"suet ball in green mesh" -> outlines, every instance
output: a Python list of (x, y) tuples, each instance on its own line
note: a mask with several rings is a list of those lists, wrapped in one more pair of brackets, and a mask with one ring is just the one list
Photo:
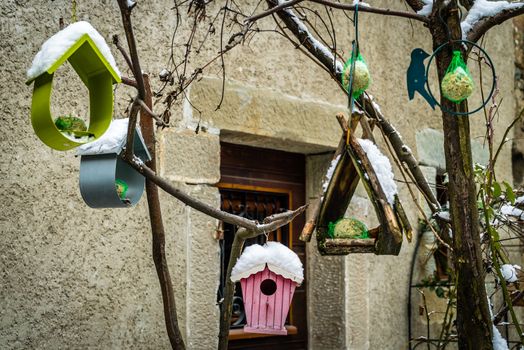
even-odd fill
[(474, 87), (474, 83), (470, 73), (464, 61), (462, 60), (460, 51), (453, 51), (453, 57), (447, 69), (442, 81), (441, 86), (442, 93), (444, 97), (453, 102), (458, 103), (468, 98), (472, 94)]
[(358, 220), (353, 218), (343, 218), (338, 220), (334, 223), (330, 222), (328, 226), (328, 233), (331, 238), (344, 238), (348, 239), (369, 238), (368, 230), (365, 224)]
[[(355, 99), (359, 97), (369, 86), (371, 82), (371, 78), (369, 70), (367, 65), (364, 59), (360, 53), (356, 58), (354, 66), (352, 88), (353, 86), (352, 94)], [(345, 90), (349, 92), (350, 73), (351, 71), (352, 57), (346, 63), (343, 70), (342, 77), (342, 84)]]

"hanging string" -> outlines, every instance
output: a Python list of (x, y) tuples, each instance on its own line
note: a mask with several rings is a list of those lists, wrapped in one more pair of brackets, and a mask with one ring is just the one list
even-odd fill
[(77, 9), (77, 4), (76, 0), (72, 0), (71, 20), (72, 23), (77, 22), (77, 17), (76, 13)]
[[(358, 12), (359, 2), (357, 1), (355, 5), (353, 20), (355, 31), (355, 38), (352, 42), (352, 51), (351, 64), (349, 76), (348, 89), (348, 101), (349, 115), (352, 116), (354, 106), (353, 87), (354, 71), (355, 67), (356, 59), (359, 53), (358, 30)], [(349, 126), (348, 128), (347, 135), (346, 144), (349, 144), (350, 134), (351, 130)]]

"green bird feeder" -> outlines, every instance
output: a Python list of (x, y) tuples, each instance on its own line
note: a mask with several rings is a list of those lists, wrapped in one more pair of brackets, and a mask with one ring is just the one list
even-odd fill
[[(36, 135), (48, 146), (57, 150), (66, 151), (99, 138), (107, 129), (110, 125), (113, 113), (113, 83), (121, 83), (121, 78), (104, 56), (89, 34), (84, 34), (61, 56), (44, 72), (36, 77), (30, 79), (26, 82), (27, 86), (34, 82), (34, 87), (31, 110), (31, 122)], [(51, 114), (50, 105), (53, 77), (55, 72), (67, 59), (89, 91), (89, 108), (90, 114), (88, 128), (86, 134), (92, 135), (91, 139), (87, 137), (77, 139), (64, 135), (55, 125), (55, 121)]]

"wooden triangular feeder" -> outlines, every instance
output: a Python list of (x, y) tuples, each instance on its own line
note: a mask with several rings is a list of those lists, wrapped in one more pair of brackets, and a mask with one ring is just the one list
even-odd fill
[[(340, 157), (333, 172), (328, 185), (318, 205), (314, 208), (312, 217), (306, 224), (300, 236), (300, 240), (309, 241), (314, 229), (316, 228), (318, 249), (322, 255), (345, 255), (351, 253), (374, 253), (378, 255), (398, 255), (402, 244), (402, 233), (406, 234), (409, 240), (411, 239), (411, 227), (397, 195), (392, 206), (389, 202), (366, 153), (353, 135), (358, 123), (362, 125), (365, 138), (372, 138), (372, 127), (368, 123), (364, 116), (354, 113), (349, 128), (343, 114), (336, 115), (344, 132), (340, 143), (334, 157)], [(361, 179), (381, 225), (369, 231), (370, 238), (361, 239), (339, 238), (331, 238), (328, 233), (328, 226), (343, 217), (347, 209), (358, 184)]]

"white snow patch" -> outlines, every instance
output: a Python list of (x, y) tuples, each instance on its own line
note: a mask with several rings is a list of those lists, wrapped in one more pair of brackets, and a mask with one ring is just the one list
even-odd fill
[(509, 350), (506, 340), (503, 338), (498, 329), (494, 326), (493, 327), (493, 336), (492, 340), (493, 346), (493, 350)]
[(107, 131), (98, 139), (93, 142), (82, 145), (77, 148), (77, 155), (91, 155), (98, 154), (119, 153), (125, 145), (126, 141), (128, 125), (128, 118), (124, 119), (118, 119), (112, 121)]
[(368, 96), (370, 101), (372, 102), (372, 106), (374, 107), (375, 111), (382, 115), (381, 109), (379, 104), (375, 102), (373, 95), (367, 93)]
[(477, 22), (486, 17), (494, 16), (501, 12), (505, 10), (515, 9), (524, 6), (524, 3), (510, 3), (507, 1), (496, 1), (480, 0), (476, 0), (471, 8), (468, 13), (465, 19), (461, 22), (462, 34), (462, 39), (466, 39), (469, 32)]
[(435, 214), (435, 215), (445, 221), (449, 222), (451, 221), (450, 214), (448, 211), (440, 211)]
[(368, 3), (360, 1), (361, 0), (353, 0), (353, 3), (351, 4), (356, 5), (369, 7), (370, 5)]
[(94, 137), (92, 136), (84, 135), (86, 136), (77, 137), (73, 134), (69, 132), (65, 131), (61, 131), (62, 135), (73, 141), (80, 143), (86, 143), (94, 140)]
[(325, 179), (322, 185), (323, 193), (325, 193), (328, 187), (334, 172), (338, 163), (340, 159), (340, 155), (339, 155), (334, 159), (332, 160), (329, 168), (328, 169), (326, 174)]
[(519, 196), (521, 197), (517, 197), (515, 201), (516, 206), (517, 205), (522, 204), (524, 204), (524, 196)]
[(363, 110), (359, 108), (356, 104), (353, 104), (352, 111), (352, 113), (364, 114)]
[(507, 215), (515, 217), (521, 220), (524, 220), (524, 210), (520, 209), (508, 204), (504, 204), (500, 209), (500, 212), (505, 215)]
[(424, 4), (422, 9), (418, 11), (417, 10), (417, 14), (424, 16), (429, 16), (432, 12), (433, 4), (433, 0), (422, 0)]
[(509, 283), (516, 282), (518, 279), (516, 270), (520, 270), (522, 268), (518, 265), (505, 264), (501, 266), (501, 272), (504, 279)]
[(265, 269), (266, 265), (270, 270), (276, 274), (281, 275), (285, 278), (291, 279), (299, 284), (303, 281), (303, 266), (297, 254), (284, 245), (278, 242), (273, 242), (269, 241), (264, 245), (259, 245), (255, 244), (247, 247), (237, 261), (232, 270), (231, 276), (231, 280), (235, 282), (240, 280)]
[(71, 24), (48, 39), (42, 46), (40, 50), (33, 59), (32, 65), (27, 72), (27, 76), (28, 80), (34, 79), (46, 71), (72, 46), (85, 34), (88, 34), (95, 44), (100, 52), (111, 66), (118, 76), (122, 75), (118, 69), (114, 58), (104, 38), (86, 21), (80, 21)]
[(388, 158), (382, 154), (378, 148), (372, 141), (363, 139), (357, 139), (360, 145), (363, 149), (368, 157), (389, 203), (389, 204), (394, 205), (395, 197), (398, 191), (396, 183), (395, 184), (392, 168)]
[(126, 3), (126, 4), (128, 8), (133, 8), (131, 7), (135, 6), (136, 2), (132, 0), (127, 0)]
[[(509, 350), (506, 340), (504, 339), (495, 325), (492, 325), (493, 329), (493, 335), (492, 339), (493, 347), (494, 350)], [(493, 306), (490, 301), (489, 296), (487, 299), (488, 303), (488, 307), (490, 314), (491, 319), (493, 319), (493, 314), (492, 310)]]

